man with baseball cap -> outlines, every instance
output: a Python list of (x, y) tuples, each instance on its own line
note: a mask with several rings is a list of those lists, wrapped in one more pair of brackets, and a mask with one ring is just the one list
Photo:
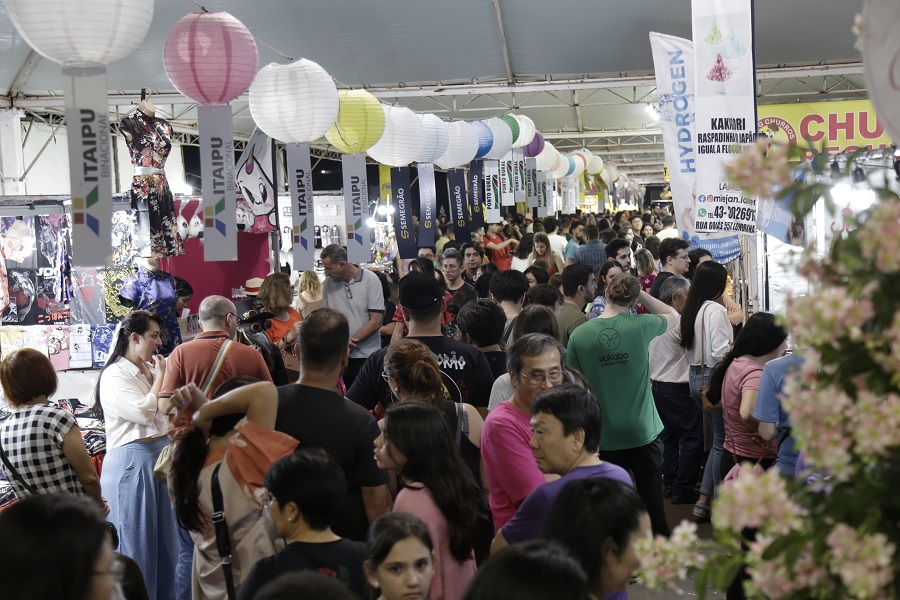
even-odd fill
[[(452, 400), (473, 405), (481, 411), (486, 411), (493, 380), (492, 372), (488, 361), (480, 351), (472, 346), (445, 336), (441, 329), (441, 315), (444, 309), (444, 294), (440, 285), (433, 275), (420, 272), (411, 272), (400, 280), (398, 287), (400, 307), (409, 329), (408, 338), (418, 340), (425, 344), (436, 357), (444, 381), (445, 395)], [(380, 403), (385, 409), (394, 401), (387, 383), (382, 376), (384, 369), (384, 358), (387, 347), (371, 355), (363, 366), (357, 378), (347, 392), (347, 397), (371, 411)]]

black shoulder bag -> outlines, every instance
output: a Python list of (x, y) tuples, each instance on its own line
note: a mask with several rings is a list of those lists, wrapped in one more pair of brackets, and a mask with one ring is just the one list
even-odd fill
[(232, 570), (232, 556), (231, 543), (224, 508), (224, 502), (218, 478), (218, 474), (222, 463), (219, 463), (215, 468), (212, 475), (212, 496), (213, 508), (212, 521), (215, 527), (216, 543), (218, 552), (222, 560), (222, 567), (226, 585), (227, 596), (229, 600), (236, 600), (236, 595)]

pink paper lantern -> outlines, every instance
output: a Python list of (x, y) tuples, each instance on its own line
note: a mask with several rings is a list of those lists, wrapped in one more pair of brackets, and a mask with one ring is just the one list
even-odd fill
[(258, 67), (258, 50), (252, 34), (241, 22), (227, 12), (210, 13), (190, 13), (177, 22), (165, 41), (163, 57), (166, 73), (177, 90), (185, 96), (201, 104), (212, 105), (229, 103), (248, 90), (255, 77)]

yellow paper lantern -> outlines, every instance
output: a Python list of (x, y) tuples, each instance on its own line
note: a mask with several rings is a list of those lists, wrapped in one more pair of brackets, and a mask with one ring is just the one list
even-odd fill
[(339, 90), (339, 112), (334, 124), (326, 134), (327, 140), (341, 152), (351, 154), (364, 152), (377, 143), (383, 135), (385, 127), (385, 115), (380, 103), (373, 95), (364, 90)]

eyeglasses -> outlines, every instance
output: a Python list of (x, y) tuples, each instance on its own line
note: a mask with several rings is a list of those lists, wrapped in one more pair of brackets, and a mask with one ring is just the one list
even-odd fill
[(560, 369), (553, 369), (548, 372), (538, 371), (534, 371), (529, 374), (522, 372), (519, 373), (520, 376), (528, 380), (529, 383), (536, 386), (541, 385), (547, 380), (553, 384), (560, 383), (563, 378), (563, 371)]
[(351, 289), (349, 283), (345, 283), (345, 290), (347, 299), (353, 299), (353, 297)]
[(386, 381), (388, 381), (391, 377), (392, 376), (388, 374), (386, 370), (381, 373), (382, 378)]
[(94, 571), (93, 575), (103, 576), (104, 575), (112, 576), (116, 582), (121, 582), (125, 573), (126, 567), (125, 563), (117, 557), (111, 561), (109, 570), (105, 571)]

